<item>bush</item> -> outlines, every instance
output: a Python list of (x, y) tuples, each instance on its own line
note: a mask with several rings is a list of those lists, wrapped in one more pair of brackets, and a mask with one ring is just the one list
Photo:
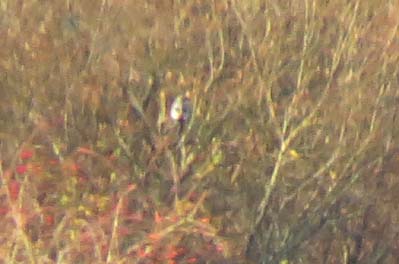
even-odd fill
[[(0, 260), (5, 263), (331, 263), (394, 262), (398, 257), (396, 221), (398, 138), (396, 121), (398, 90), (398, 41), (397, 34), (399, 5), (377, 1), (269, 1), (177, 1), (163, 0), (50, 2), (27, 0), (1, 3), (0, 109), (1, 163), (0, 213), (1, 233)], [(190, 118), (169, 117), (169, 112), (174, 98), (186, 98), (184, 110), (192, 111)]]

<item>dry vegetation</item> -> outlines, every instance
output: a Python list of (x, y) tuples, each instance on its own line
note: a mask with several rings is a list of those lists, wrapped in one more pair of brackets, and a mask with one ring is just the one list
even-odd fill
[[(92, 0), (76, 1), (4, 0), (0, 3), (0, 263), (335, 263), (394, 263), (399, 257), (399, 156), (398, 107), (399, 6), (397, 1), (241, 0)], [(180, 136), (168, 113), (171, 101), (176, 95), (189, 93), (194, 109), (193, 115)]]

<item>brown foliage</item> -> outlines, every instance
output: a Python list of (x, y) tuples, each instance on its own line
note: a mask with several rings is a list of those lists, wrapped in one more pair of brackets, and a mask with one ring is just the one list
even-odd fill
[[(399, 160), (397, 116), (398, 90), (398, 5), (393, 1), (272, 1), (215, 1), (128, 0), (47, 2), (27, 0), (0, 2), (0, 183), (0, 262), (11, 263), (353, 263), (394, 262), (399, 256), (397, 221), (398, 165)], [(168, 116), (172, 102), (180, 94), (190, 101), (193, 109), (191, 119), (178, 124)]]

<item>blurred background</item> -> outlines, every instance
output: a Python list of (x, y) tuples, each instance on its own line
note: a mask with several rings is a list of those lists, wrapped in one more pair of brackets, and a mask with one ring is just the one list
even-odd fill
[[(397, 1), (240, 0), (115, 0), (51, 1), (29, 0), (2, 0), (0, 7), (0, 263), (381, 263), (395, 263), (399, 256), (398, 230), (399, 214), (397, 209), (399, 189), (398, 107), (399, 5)], [(169, 116), (172, 103), (177, 96), (184, 96), (192, 109), (191, 116), (182, 126)]]

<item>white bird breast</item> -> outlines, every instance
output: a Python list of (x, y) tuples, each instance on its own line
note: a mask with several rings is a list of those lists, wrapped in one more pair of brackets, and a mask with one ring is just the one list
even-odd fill
[(186, 97), (178, 96), (174, 101), (172, 104), (171, 108), (170, 115), (173, 120), (182, 121), (187, 121), (191, 116), (192, 107), (191, 104), (190, 100)]

